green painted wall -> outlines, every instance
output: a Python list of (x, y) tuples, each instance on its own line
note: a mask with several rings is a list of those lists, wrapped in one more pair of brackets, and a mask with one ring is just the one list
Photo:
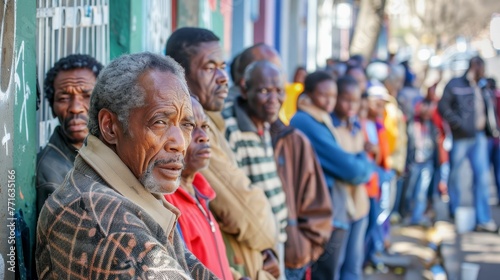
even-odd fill
[(177, 28), (190, 26), (191, 27), (195, 27), (199, 26), (200, 22), (199, 18), (200, 2), (198, 1), (185, 1), (177, 0)]
[(110, 60), (123, 54), (139, 52), (143, 50), (143, 39), (142, 33), (144, 21), (143, 18), (143, 4), (141, 0), (110, 0), (109, 7), (110, 5)]
[[(191, 26), (205, 28), (210, 30), (214, 32), (221, 40), (221, 45), (224, 45), (224, 40), (230, 40), (230, 38), (226, 39), (224, 36), (224, 22), (223, 17), (221, 13), (221, 0), (216, 0), (216, 7), (215, 11), (212, 11), (209, 6), (208, 0), (188, 1), (181, 1), (179, 0), (177, 6), (177, 28)], [(208, 13), (208, 17), (204, 16)], [(204, 20), (208, 18), (208, 21)]]
[(16, 173), (17, 193), (16, 197), (18, 213), (25, 222), (24, 225), (20, 219), (17, 224), (22, 235), (22, 248), (18, 243), (17, 248), (23, 250), (23, 255), (18, 249), (18, 259), (24, 259), (26, 272), (22, 270), (22, 264), (19, 268), (21, 278), (35, 274), (34, 253), (33, 249), (36, 242), (36, 221), (37, 217), (36, 208), (35, 170), (36, 164), (36, 156), (38, 149), (38, 126), (36, 120), (36, 37), (36, 5), (33, 1), (26, 0), (17, 2), (17, 14), (18, 18), (16, 44), (16, 73), (20, 81), (20, 87), (16, 89), (17, 103), (14, 107), (14, 125), (16, 129), (14, 135), (14, 166)]
[(211, 11), (211, 26), (206, 28), (208, 28), (214, 32), (221, 40), (221, 45), (224, 46), (225, 39), (226, 40), (230, 40), (230, 38), (225, 38), (224, 35), (224, 21), (220, 6), (221, 4), (221, 0), (217, 0), (217, 8), (215, 11)]
[[(0, 113), (0, 138), (1, 142), (0, 151), (0, 219), (2, 223), (0, 230), (0, 253), (4, 259), (5, 279), (14, 279), (15, 275), (10, 269), (11, 246), (15, 246), (18, 263), (15, 269), (20, 279), (26, 279), (34, 274), (33, 250), (35, 241), (36, 219), (35, 163), (37, 148), (36, 93), (35, 35), (36, 31), (36, 1), (29, 0), (15, 1), (5, 0), (2, 9), (6, 8), (5, 15), (2, 20), (5, 27), (3, 36), (1, 62)], [(11, 232), (8, 226), (11, 222), (15, 222), (15, 244), (10, 238)]]

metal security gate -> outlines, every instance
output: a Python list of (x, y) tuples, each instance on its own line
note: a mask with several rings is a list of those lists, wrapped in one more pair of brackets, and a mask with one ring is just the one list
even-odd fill
[(143, 1), (143, 10), (145, 22), (144, 29), (144, 43), (143, 50), (161, 54), (165, 54), (166, 42), (172, 31), (172, 5), (171, 0), (149, 0), (147, 1)]
[(43, 147), (48, 141), (54, 129), (58, 124), (58, 120), (53, 118), (51, 109), (44, 96), (43, 89), (43, 82), (47, 71), (61, 58), (71, 54), (88, 54), (94, 57), (103, 64), (107, 64), (109, 57), (109, 0), (37, 0), (37, 75), (39, 86), (41, 104), (37, 115), (39, 126), (39, 146)]

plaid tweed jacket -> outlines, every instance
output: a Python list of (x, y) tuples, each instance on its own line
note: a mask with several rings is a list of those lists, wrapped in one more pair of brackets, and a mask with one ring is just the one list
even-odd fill
[(114, 152), (95, 137), (89, 136), (75, 161), (75, 165), (62, 184), (47, 200), (41, 211), (37, 228), (36, 266), (39, 279), (218, 279), (195, 258), (185, 247), (175, 229), (176, 221), (180, 212), (160, 195), (151, 194), (146, 190)]

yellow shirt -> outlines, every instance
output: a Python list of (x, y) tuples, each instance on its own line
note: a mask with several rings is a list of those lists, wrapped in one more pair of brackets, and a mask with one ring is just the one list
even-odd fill
[(285, 90), (286, 96), (283, 104), (281, 108), (279, 113), (279, 117), (285, 125), (289, 125), (291, 119), (297, 110), (297, 104), (298, 96), (304, 91), (304, 86), (300, 83), (290, 83), (285, 86)]

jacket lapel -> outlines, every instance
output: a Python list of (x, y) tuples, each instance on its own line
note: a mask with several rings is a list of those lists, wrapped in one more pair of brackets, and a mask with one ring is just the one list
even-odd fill
[(95, 136), (89, 135), (79, 153), (83, 160), (97, 172), (109, 185), (112, 188), (125, 197), (133, 202), (140, 207), (154, 219), (165, 231), (171, 238), (176, 222), (177, 218), (180, 214), (180, 211), (172, 205), (169, 204), (162, 195), (153, 194), (147, 191), (130, 170), (122, 161), (115, 152), (114, 152), (97, 138)]

